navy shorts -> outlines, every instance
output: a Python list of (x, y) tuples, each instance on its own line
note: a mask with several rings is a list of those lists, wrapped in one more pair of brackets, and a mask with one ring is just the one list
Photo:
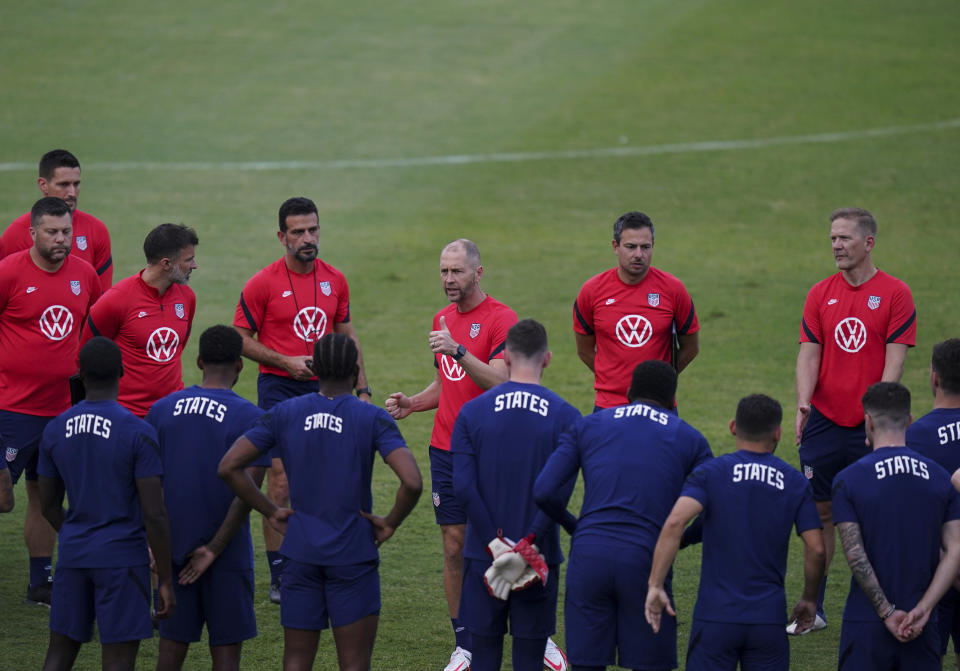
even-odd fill
[(685, 667), (689, 671), (736, 671), (738, 667), (743, 671), (789, 671), (789, 646), (784, 624), (746, 624), (709, 622), (693, 619)]
[(887, 670), (938, 671), (942, 668), (941, 663), (939, 637), (936, 626), (932, 623), (925, 627), (921, 636), (907, 643), (900, 643), (887, 631), (883, 622), (878, 620), (874, 622), (854, 622), (844, 621), (842, 624), (839, 649), (838, 671)]
[(937, 625), (940, 641), (940, 655), (945, 655), (948, 648), (949, 641), (952, 635), (954, 652), (960, 656), (960, 592), (952, 587), (947, 590), (936, 608)]
[(491, 561), (464, 558), (463, 582), (459, 612), (459, 617), (470, 633), (488, 637), (502, 637), (507, 631), (508, 619), (510, 633), (514, 638), (533, 639), (543, 639), (555, 633), (556, 609), (558, 598), (558, 565), (550, 565), (546, 587), (538, 582), (524, 590), (512, 592), (506, 601), (491, 596), (484, 582), (484, 572), (490, 567)]
[(285, 563), (281, 583), (281, 623), (283, 627), (312, 631), (348, 625), (370, 615), (378, 615), (381, 608), (378, 560), (353, 565), (323, 566), (303, 563), (289, 559)]
[[(175, 581), (174, 588), (177, 603), (174, 613), (170, 618), (159, 621), (159, 631), (162, 638), (185, 643), (199, 642), (205, 622), (207, 626), (210, 646), (232, 645), (255, 637), (257, 633), (254, 609), (254, 570), (218, 570), (215, 562), (197, 581), (189, 585), (181, 585)], [(173, 575), (177, 577), (185, 565), (173, 563)]]
[(38, 477), (37, 472), (39, 443), (44, 429), (53, 417), (44, 417), (3, 410), (0, 410), (0, 441), (5, 449), (5, 457), (14, 485), (19, 479), (22, 473), (26, 472), (26, 481), (36, 481)]
[[(609, 666), (615, 664), (628, 669), (670, 670), (677, 667), (677, 639), (676, 618), (663, 611), (660, 632), (655, 635), (645, 618), (644, 611), (652, 552), (643, 548), (613, 549), (594, 546), (581, 547), (575, 542), (571, 550), (567, 571), (565, 606), (565, 630), (568, 660), (575, 666)], [(672, 601), (671, 575), (667, 577), (665, 588)], [(618, 648), (619, 662), (614, 658)]]
[(58, 566), (54, 577), (49, 624), (51, 630), (79, 642), (89, 642), (92, 637), (94, 620), (96, 620), (101, 644), (121, 643), (153, 637), (150, 594), (149, 567), (145, 565), (135, 567), (107, 568), (72, 568)]
[(871, 452), (871, 448), (866, 443), (864, 424), (853, 427), (840, 426), (828, 419), (814, 407), (811, 406), (811, 413), (803, 432), (799, 452), (802, 472), (811, 483), (814, 501), (830, 501), (832, 497), (832, 483), (835, 476), (843, 469)]
[(258, 405), (261, 409), (268, 410), (279, 403), (285, 400), (310, 393), (317, 393), (319, 388), (317, 380), (305, 381), (300, 381), (272, 374), (260, 373), (257, 382)]
[(453, 460), (451, 452), (430, 446), (429, 451), (432, 488), (432, 498), (436, 523), (440, 525), (453, 525), (466, 524), (467, 518), (465, 508), (456, 500), (453, 483)]

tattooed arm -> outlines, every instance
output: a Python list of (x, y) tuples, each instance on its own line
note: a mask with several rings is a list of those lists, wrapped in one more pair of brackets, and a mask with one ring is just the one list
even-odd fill
[(907, 615), (905, 611), (895, 609), (894, 605), (888, 600), (881, 587), (864, 547), (861, 533), (860, 525), (854, 522), (841, 522), (836, 525), (847, 562), (857, 583), (875, 609), (879, 618), (883, 619), (886, 628), (899, 640), (903, 642), (912, 637), (899, 634), (899, 626)]

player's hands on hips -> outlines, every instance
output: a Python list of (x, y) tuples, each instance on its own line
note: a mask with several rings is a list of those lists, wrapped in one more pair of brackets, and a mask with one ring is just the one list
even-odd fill
[(171, 581), (161, 581), (158, 585), (158, 596), (156, 602), (156, 608), (154, 614), (154, 619), (164, 619), (170, 617), (174, 612), (176, 605), (176, 601), (174, 593), (174, 589)]
[(359, 514), (372, 523), (375, 545), (378, 547), (390, 538), (395, 533), (395, 527), (391, 527), (386, 521), (384, 517), (373, 515), (361, 510)]
[(668, 595), (663, 587), (648, 586), (648, 590), (645, 605), (645, 618), (655, 633), (659, 633), (662, 613), (665, 609), (669, 615), (674, 616), (676, 615), (675, 611), (670, 602)]
[(388, 397), (385, 402), (385, 408), (390, 415), (396, 420), (402, 419), (408, 416), (412, 411), (412, 400), (401, 392), (395, 392)]
[(429, 335), (429, 341), (432, 352), (452, 356), (457, 353), (459, 345), (454, 339), (446, 326), (444, 317), (440, 317), (440, 330), (431, 331)]
[(311, 367), (311, 360), (301, 356), (289, 356), (285, 358), (284, 369), (289, 373), (292, 378), (298, 381), (306, 381), (312, 379), (315, 375)]
[[(930, 613), (918, 607), (907, 613), (903, 611), (894, 611), (884, 622), (888, 630), (901, 642), (906, 642), (919, 637), (928, 621)], [(890, 627), (896, 627), (895, 631)], [(899, 615), (895, 621), (894, 618)]]
[(800, 446), (803, 431), (810, 416), (811, 409), (809, 404), (798, 406), (798, 408), (795, 423), (795, 444)]
[(289, 517), (293, 515), (294, 511), (289, 508), (278, 507), (267, 519), (268, 524), (276, 531), (282, 535), (286, 535), (287, 526)]
[(801, 599), (796, 604), (788, 621), (796, 621), (797, 625), (794, 631), (794, 635), (799, 635), (804, 633), (812, 627), (814, 623), (816, 614), (816, 602)]
[(206, 545), (202, 545), (195, 549), (188, 555), (189, 561), (179, 574), (177, 582), (181, 585), (186, 585), (194, 583), (209, 567), (218, 556)]

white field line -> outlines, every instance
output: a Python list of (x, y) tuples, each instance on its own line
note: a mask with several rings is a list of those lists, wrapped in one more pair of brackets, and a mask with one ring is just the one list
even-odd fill
[[(856, 140), (960, 128), (960, 118), (932, 123), (876, 128), (853, 131), (722, 141), (708, 141), (640, 146), (623, 146), (603, 148), (520, 152), (506, 152), (397, 158), (221, 162), (159, 162), (145, 161), (86, 163), (83, 168), (93, 170), (125, 171), (130, 170), (173, 171), (274, 171), (297, 170), (331, 170), (377, 168), (401, 168), (492, 163), (627, 157), (767, 148), (778, 146), (844, 142)], [(36, 169), (36, 163), (0, 162), (0, 172), (31, 171)]]

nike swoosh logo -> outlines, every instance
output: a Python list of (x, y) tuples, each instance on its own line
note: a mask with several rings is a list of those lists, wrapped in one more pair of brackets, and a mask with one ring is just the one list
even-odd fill
[(147, 312), (143, 311), (140, 311), (137, 316), (140, 318), (147, 316)]
[(554, 671), (559, 671), (564, 667), (558, 664), (556, 665), (549, 660), (545, 657), (543, 661), (545, 667), (553, 670)]
[(32, 293), (34, 292), (39, 288), (35, 286), (30, 286), (26, 289), (26, 293)]
[(291, 295), (292, 293), (291, 291), (287, 290), (282, 293), (282, 297), (285, 298)]
[[(605, 304), (608, 305), (609, 305), (615, 302), (616, 299), (614, 298), (610, 298), (606, 300)], [(555, 668), (559, 668), (561, 667), (557, 667)]]
[(831, 299), (828, 301), (828, 305), (832, 305), (837, 303), (838, 301), (838, 299), (833, 298), (835, 299)]

